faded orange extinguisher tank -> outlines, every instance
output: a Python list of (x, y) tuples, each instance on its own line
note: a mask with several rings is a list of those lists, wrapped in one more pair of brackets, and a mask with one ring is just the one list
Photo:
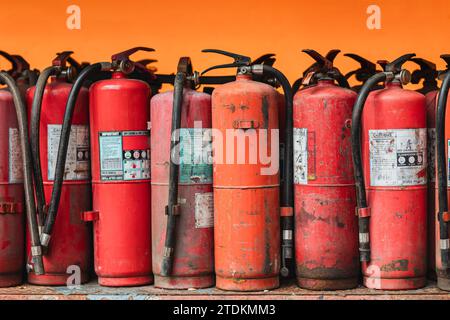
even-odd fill
[(277, 133), (274, 141), (271, 135), (278, 127), (278, 112), (279, 98), (274, 88), (269, 85), (252, 80), (250, 62), (249, 58), (216, 50), (204, 50), (204, 52), (214, 52), (224, 54), (236, 59), (234, 66), (239, 67), (236, 80), (218, 87), (214, 91), (212, 97), (213, 164), (214, 214), (215, 236), (215, 258), (216, 286), (222, 290), (255, 291), (279, 287), (280, 255), (280, 233), (279, 176), (278, 165), (273, 172), (271, 164), (263, 163), (260, 153), (278, 158), (279, 143)]
[(164, 258), (167, 222), (166, 207), (166, 200), (169, 196), (169, 172), (170, 152), (176, 152), (170, 150), (172, 134), (171, 130), (172, 114), (174, 110), (174, 90), (155, 95), (151, 100), (152, 133), (151, 138), (152, 198), (152, 238), (153, 270), (155, 277), (155, 286), (172, 289), (205, 288), (214, 285), (214, 227), (212, 180), (212, 164), (208, 158), (205, 147), (210, 147), (211, 107), (211, 95), (204, 93), (198, 92), (190, 88), (191, 81), (186, 81), (182, 90), (181, 123), (178, 148), (180, 156), (178, 180), (178, 213), (175, 234), (176, 241), (171, 270), (167, 276), (161, 271)]
[[(81, 219), (83, 212), (91, 209), (90, 161), (89, 156), (89, 111), (88, 90), (83, 87), (79, 94), (77, 104), (73, 116), (66, 164), (64, 171), (64, 179), (61, 191), (61, 196), (57, 210), (58, 212), (51, 235), (51, 240), (44, 256), (45, 275), (37, 275), (33, 272), (29, 272), (28, 279), (30, 283), (41, 285), (65, 285), (69, 276), (75, 271), (79, 271), (79, 281), (83, 283), (88, 281), (92, 262), (91, 255), (92, 237), (91, 226)], [(64, 53), (55, 59), (59, 64), (48, 68), (41, 74), (45, 81), (39, 81), (38, 86), (46, 86), (38, 89), (40, 95), (36, 97), (37, 86), (30, 88), (27, 93), (27, 101), (32, 121), (31, 133), (32, 137), (33, 156), (40, 159), (42, 180), (45, 197), (45, 203), (51, 203), (54, 185), (57, 158), (62, 126), (66, 105), (72, 85), (61, 72), (65, 66), (65, 61), (70, 53)], [(35, 118), (35, 114), (32, 110), (32, 106), (39, 109), (40, 117)], [(39, 131), (35, 132), (35, 122), (39, 127)], [(46, 81), (51, 74), (50, 83)], [(36, 150), (35, 142), (40, 144)], [(33, 100), (39, 99), (38, 104)]]
[(25, 207), (24, 203), (22, 157), (20, 147), (20, 139), (16, 114), (12, 95), (6, 88), (0, 91), (0, 151), (0, 191), (0, 287), (6, 287), (18, 285), (22, 282), (22, 278), (24, 262), (24, 226), (25, 222), (24, 213)]
[(354, 209), (356, 204), (355, 188), (351, 155), (351, 133), (350, 128), (352, 111), (356, 96), (355, 92), (335, 85), (332, 63), (313, 50), (303, 50), (316, 59), (320, 67), (317, 84), (298, 91), (294, 98), (294, 145), (295, 223), (295, 247), (298, 285), (304, 288), (316, 290), (333, 290), (355, 288), (358, 284), (359, 273), (358, 252), (358, 227)]
[[(401, 68), (402, 64), (415, 55), (411, 54), (401, 57), (386, 66), (386, 71), (375, 75), (368, 80), (361, 90), (354, 109), (352, 125), (353, 153), (355, 164), (355, 178), (358, 188), (359, 237), (364, 285), (370, 288), (388, 290), (400, 290), (421, 288), (426, 284), (427, 260), (427, 172), (426, 163), (427, 151), (426, 138), (427, 132), (425, 97), (416, 92), (403, 89), (401, 84), (409, 81), (409, 73)], [(367, 191), (360, 175), (362, 169), (355, 153), (359, 147), (359, 116), (365, 101), (361, 133), (364, 180), (367, 186)], [(386, 81), (385, 89), (373, 91), (369, 94), (370, 87), (380, 81)]]

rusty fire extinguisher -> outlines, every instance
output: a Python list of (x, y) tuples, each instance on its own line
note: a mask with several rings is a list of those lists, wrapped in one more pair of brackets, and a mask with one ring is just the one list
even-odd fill
[(317, 67), (313, 76), (317, 79), (317, 84), (301, 89), (294, 97), (294, 162), (295, 244), (297, 280), (300, 287), (316, 290), (333, 290), (354, 288), (358, 285), (359, 275), (358, 250), (358, 228), (354, 210), (356, 203), (355, 186), (351, 156), (351, 119), (353, 106), (356, 99), (356, 93), (335, 84), (337, 75), (334, 70), (332, 62), (313, 50), (302, 50), (316, 60)]
[(437, 285), (442, 290), (450, 291), (450, 269), (449, 265), (450, 243), (449, 237), (450, 237), (449, 227), (450, 217), (448, 210), (448, 168), (450, 161), (449, 150), (450, 136), (450, 132), (448, 123), (449, 119), (448, 114), (446, 111), (448, 106), (448, 92), (450, 87), (449, 56), (444, 54), (442, 57), (447, 63), (447, 70), (441, 73), (439, 78), (443, 79), (441, 87), (438, 93), (437, 101), (436, 124), (436, 151), (437, 177), (437, 213), (435, 217), (435, 238), (436, 236), (435, 245)]
[(112, 62), (102, 62), (92, 64), (83, 69), (75, 81), (68, 99), (62, 129), (57, 162), (65, 163), (65, 157), (71, 129), (72, 116), (77, 99), (84, 82), (91, 77), (96, 78), (100, 73), (103, 77), (104, 72), (112, 72), (112, 78), (93, 83), (89, 91), (90, 104), (89, 108), (92, 185), (93, 210), (84, 213), (84, 221), (93, 221), (94, 233), (94, 255), (95, 269), (101, 286), (132, 286), (153, 283), (151, 255), (151, 230), (150, 221), (151, 213), (150, 200), (151, 196), (150, 179), (150, 140), (148, 127), (149, 113), (150, 88), (147, 83), (126, 77), (136, 68), (141, 68), (128, 57), (138, 51), (155, 51), (151, 48), (137, 47), (111, 56)]
[[(416, 55), (407, 53), (385, 66), (385, 71), (376, 74), (366, 81), (359, 93), (352, 115), (352, 151), (357, 191), (359, 230), (359, 248), (365, 287), (377, 289), (392, 290), (413, 289), (422, 287), (426, 284), (427, 208), (427, 180), (426, 109), (424, 96), (416, 92), (403, 89), (401, 85), (410, 82), (410, 73), (402, 68), (403, 64)], [(383, 81), (386, 88), (370, 92), (371, 87)]]
[(90, 161), (89, 156), (89, 112), (88, 91), (85, 87), (80, 91), (77, 108), (73, 116), (73, 123), (70, 134), (70, 141), (65, 151), (67, 161), (58, 163), (58, 156), (61, 132), (66, 104), (76, 76), (76, 69), (66, 63), (73, 52), (65, 51), (57, 55), (51, 66), (42, 71), (36, 85), (28, 90), (27, 95), (28, 108), (31, 115), (30, 135), (33, 158), (36, 197), (41, 243), (45, 250), (44, 257), (45, 275), (37, 275), (31, 270), (28, 275), (28, 281), (33, 284), (42, 285), (65, 285), (69, 276), (74, 272), (78, 272), (80, 284), (88, 281), (91, 264), (91, 226), (82, 220), (82, 213), (91, 209)]
[(24, 222), (23, 215), (25, 210), (27, 218), (29, 234), (31, 245), (31, 264), (36, 274), (44, 274), (44, 269), (42, 259), (42, 249), (39, 238), (39, 233), (33, 189), (33, 172), (27, 121), (27, 109), (19, 88), (11, 75), (1, 70), (0, 75), (0, 83), (5, 84), (6, 88), (0, 90), (0, 146), (7, 152), (2, 152), (0, 158), (1, 163), (0, 168), (0, 238), (3, 244), (7, 244), (0, 249), (0, 287), (14, 286), (21, 283), (24, 263)]
[[(292, 90), (294, 94), (300, 89), (307, 86), (314, 85), (317, 83), (317, 78), (314, 77), (320, 69), (320, 65), (316, 62), (315, 62), (304, 71), (302, 77), (298, 79), (294, 82), (292, 86)], [(349, 84), (344, 76), (337, 67), (333, 67), (336, 75), (336, 80), (340, 87), (349, 88)], [(342, 50), (336, 49), (332, 49), (326, 54), (325, 58), (333, 64), (336, 57)]]
[[(376, 64), (356, 54), (348, 53), (343, 55), (354, 60), (360, 64), (360, 68), (351, 71), (346, 74), (345, 73), (345, 77), (348, 81), (353, 75), (357, 81), (361, 82), (361, 84), (356, 85), (350, 88), (358, 93), (361, 89), (363, 84), (371, 77), (377, 73), (382, 71), (376, 69)], [(384, 86), (377, 84), (370, 89), (375, 90), (382, 89)]]
[[(422, 87), (416, 91), (425, 95), (427, 114), (427, 144), (428, 184), (428, 244), (427, 248), (428, 256), (428, 278), (436, 280), (436, 247), (435, 243), (436, 239), (435, 235), (436, 233), (436, 197), (437, 193), (435, 157), (436, 149), (436, 110), (437, 94), (439, 89), (437, 80), (438, 76), (441, 71), (437, 71), (436, 65), (432, 62), (421, 58), (412, 58), (411, 61), (419, 65), (420, 69), (414, 70), (411, 77), (411, 83), (418, 84), (423, 78)], [(441, 56), (445, 58), (445, 54)]]
[[(293, 207), (292, 184), (292, 91), (288, 81), (282, 73), (267, 65), (251, 65), (251, 58), (220, 50), (207, 49), (202, 51), (217, 53), (233, 58), (235, 62), (209, 68), (202, 73), (219, 68), (238, 68), (236, 80), (218, 87), (214, 91), (212, 97), (213, 164), (214, 219), (216, 287), (226, 290), (253, 291), (275, 288), (279, 286), (280, 263), (282, 268), (287, 268), (286, 260), (293, 256), (292, 248), (293, 234), (292, 225)], [(278, 162), (278, 98), (274, 88), (266, 84), (252, 80), (252, 74), (271, 74), (282, 85), (285, 96), (286, 110), (285, 172), (283, 185), (281, 189), (282, 203), (281, 211), (283, 232), (282, 257), (280, 261), (280, 194)], [(270, 149), (271, 159), (258, 159), (257, 149), (266, 155)], [(247, 145), (246, 139), (254, 137)]]

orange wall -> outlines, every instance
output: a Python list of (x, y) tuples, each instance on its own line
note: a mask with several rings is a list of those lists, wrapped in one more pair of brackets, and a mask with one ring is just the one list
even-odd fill
[[(419, 56), (436, 61), (441, 69), (445, 65), (438, 59), (441, 53), (450, 52), (450, 0), (271, 0), (233, 0), (221, 1), (191, 0), (187, 1), (169, 0), (131, 0), (127, 1), (81, 0), (15, 0), (0, 0), (0, 20), (3, 24), (0, 49), (25, 56), (34, 67), (42, 68), (48, 66), (56, 51), (71, 49), (75, 51), (77, 60), (108, 60), (111, 54), (136, 45), (149, 46), (158, 50), (148, 55), (159, 60), (158, 67), (160, 72), (173, 72), (180, 55), (191, 55), (196, 69), (201, 70), (213, 64), (228, 62), (226, 58), (200, 53), (202, 48), (219, 48), (245, 54), (254, 57), (267, 52), (275, 52), (278, 58), (276, 65), (293, 81), (312, 61), (299, 51), (304, 48), (313, 48), (323, 53), (332, 48), (338, 48), (345, 52), (355, 52), (374, 60), (381, 59), (392, 59), (406, 52), (416, 52)], [(71, 3), (81, 7), (81, 30), (69, 30), (66, 26), (66, 9)], [(366, 26), (367, 15), (366, 10), (371, 3), (381, 7), (381, 30), (369, 30)], [(335, 63), (346, 72), (357, 64), (339, 55)], [(0, 67), (7, 67), (3, 62)]]

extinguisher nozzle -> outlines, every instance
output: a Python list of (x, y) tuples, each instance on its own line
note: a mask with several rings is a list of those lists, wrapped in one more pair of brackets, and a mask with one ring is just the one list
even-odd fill
[(32, 257), (33, 263), (33, 270), (36, 275), (44, 275), (45, 273), (43, 263), (42, 256), (38, 255), (40, 256), (34, 256)]

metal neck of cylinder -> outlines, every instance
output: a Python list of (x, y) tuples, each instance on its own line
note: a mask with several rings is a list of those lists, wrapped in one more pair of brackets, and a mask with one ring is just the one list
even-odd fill
[(402, 85), (400, 81), (396, 79), (391, 81), (386, 82), (385, 87), (388, 88), (402, 88)]
[(250, 74), (237, 74), (236, 76), (236, 80), (239, 81), (245, 81), (252, 80), (252, 75)]

